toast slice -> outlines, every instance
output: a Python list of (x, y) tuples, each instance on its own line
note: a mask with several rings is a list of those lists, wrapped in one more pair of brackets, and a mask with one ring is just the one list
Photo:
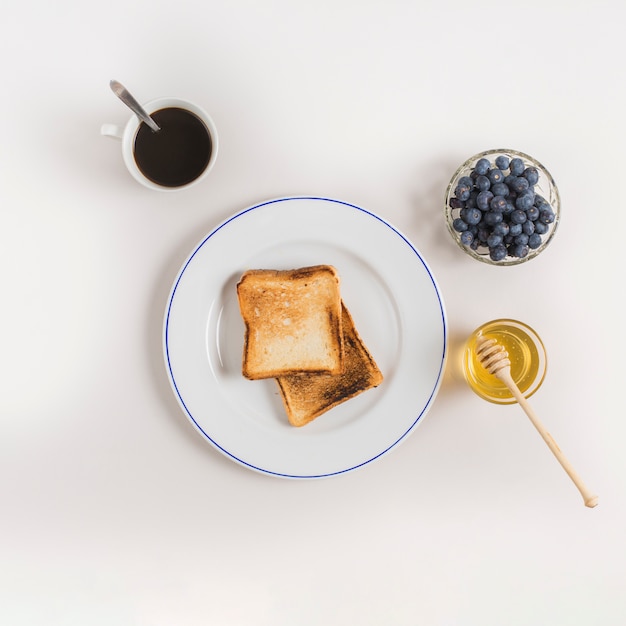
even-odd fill
[(375, 361), (358, 334), (349, 311), (342, 302), (342, 324), (344, 339), (344, 369), (342, 373), (334, 375), (325, 373), (315, 374), (297, 373), (276, 378), (282, 397), (289, 422), (294, 426), (300, 427), (310, 422), (332, 408), (365, 391), (379, 385), (383, 380), (383, 376)]
[(324, 372), (337, 375), (343, 368), (343, 337), (339, 277), (335, 268), (329, 265), (319, 265), (290, 270), (250, 270), (244, 273), (237, 286), (239, 305), (245, 328), (242, 373), (248, 379), (259, 379), (270, 378), (298, 372)]

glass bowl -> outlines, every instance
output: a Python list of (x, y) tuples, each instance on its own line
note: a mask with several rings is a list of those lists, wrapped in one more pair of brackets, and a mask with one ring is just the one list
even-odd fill
[(476, 353), (476, 344), (479, 337), (494, 339), (507, 350), (511, 364), (511, 376), (525, 398), (530, 397), (542, 386), (547, 370), (547, 357), (544, 345), (538, 334), (529, 326), (517, 320), (503, 318), (490, 321), (481, 325), (467, 338), (462, 358), (463, 373), (467, 383), (474, 392), (484, 399), (497, 404), (514, 404), (516, 400), (504, 383), (485, 369)]
[[(507, 266), (519, 264), (533, 259), (547, 247), (556, 232), (560, 217), (560, 198), (557, 186), (547, 169), (533, 157), (515, 150), (503, 149), (492, 149), (472, 156), (457, 169), (447, 188), (445, 199), (445, 214), (448, 230), (459, 247), (471, 257), (487, 264)], [(517, 158), (513, 174), (509, 168), (499, 168), (495, 162), (500, 158), (509, 164)], [(501, 183), (496, 190), (497, 201), (488, 195), (493, 193), (495, 183)], [(482, 174), (485, 168), (485, 158), (489, 163), (487, 174)], [(530, 242), (524, 243), (524, 235), (529, 238)], [(523, 163), (524, 173), (518, 175)], [(501, 213), (499, 217), (486, 213)], [(498, 236), (503, 237), (502, 241), (498, 243)], [(489, 240), (487, 235), (496, 235)], [(524, 230), (518, 234), (520, 226)], [(509, 232), (514, 225), (513, 234)]]

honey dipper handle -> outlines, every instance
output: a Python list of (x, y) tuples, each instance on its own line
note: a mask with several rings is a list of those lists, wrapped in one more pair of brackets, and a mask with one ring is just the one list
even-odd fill
[(598, 496), (589, 491), (581, 479), (575, 471), (550, 434), (545, 428), (536, 414), (513, 380), (510, 374), (510, 368), (506, 367), (495, 374), (508, 388), (514, 396), (546, 443), (563, 468), (570, 477), (578, 489), (582, 496), (586, 506), (592, 508), (598, 504)]

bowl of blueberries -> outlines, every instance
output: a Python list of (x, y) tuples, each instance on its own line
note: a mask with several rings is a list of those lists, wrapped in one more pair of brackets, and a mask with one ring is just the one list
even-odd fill
[(445, 208), (447, 226), (452, 236), (462, 250), (477, 260), (493, 265), (516, 265), (534, 258), (545, 249), (554, 236), (559, 222), (560, 210), (560, 198), (556, 184), (547, 169), (532, 157), (514, 150), (496, 149), (482, 152), (472, 157), (460, 166), (452, 178), (446, 191)]

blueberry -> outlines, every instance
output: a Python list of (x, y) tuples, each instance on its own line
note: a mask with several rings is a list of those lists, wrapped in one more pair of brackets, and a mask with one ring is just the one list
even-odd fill
[(545, 208), (541, 208), (538, 220), (539, 221), (547, 225), (553, 223), (555, 219), (555, 215), (551, 207), (549, 206)]
[(529, 238), (530, 237), (526, 234), (522, 233), (523, 234), (518, 235), (513, 239), (513, 243), (516, 245), (520, 245), (524, 246), (528, 244)]
[(539, 177), (538, 169), (532, 166), (528, 166), (524, 171), (522, 175), (528, 181), (531, 186), (537, 184)]
[(465, 217), (465, 221), (471, 226), (475, 226), (477, 224), (483, 219), (483, 215), (481, 209), (467, 209), (467, 213)]
[(493, 211), (489, 211), (484, 214), (483, 219), (486, 225), (493, 226), (502, 221), (503, 217), (502, 213)]
[(472, 250), (476, 251), (480, 245), (479, 239), (475, 238), (472, 241), (469, 246)]
[(539, 234), (535, 232), (529, 236), (528, 244), (529, 248), (533, 249), (537, 249), (541, 244), (542, 240), (540, 234)]
[(483, 216), (482, 212), (476, 208), (466, 208), (461, 211), (460, 215), (461, 219), (469, 225), (475, 225), (479, 224)]
[(489, 170), (487, 176), (492, 184), (500, 183), (504, 181), (504, 175), (502, 171), (497, 168)]
[(532, 235), (535, 231), (535, 224), (534, 222), (527, 219), (527, 221), (522, 224), (522, 232), (527, 235)]
[(524, 168), (524, 163), (521, 158), (516, 157), (511, 160), (509, 165), (511, 176), (519, 176), (523, 174)]
[(488, 159), (484, 158), (480, 158), (476, 163), (474, 167), (475, 172), (480, 175), (485, 175), (488, 171), (490, 167), (490, 163)]
[(515, 208), (514, 204), (511, 202), (507, 202), (506, 206), (503, 212), (506, 215), (510, 215)]
[(496, 234), (504, 237), (509, 234), (510, 227), (508, 223), (503, 221), (494, 225), (492, 230), (492, 234)]
[(488, 238), (486, 243), (489, 248), (494, 248), (499, 245), (502, 244), (503, 240), (503, 236), (498, 234), (494, 234), (492, 231), (492, 233)]
[(491, 200), (494, 196), (491, 191), (481, 191), (478, 195), (476, 199), (476, 203), (478, 208), (484, 211), (488, 210)]
[(456, 198), (462, 201), (466, 201), (470, 196), (471, 190), (471, 186), (462, 184), (458, 184), (454, 192)]
[(520, 209), (525, 211), (529, 209), (533, 204), (534, 200), (534, 196), (533, 192), (527, 191), (518, 196), (515, 201), (515, 205), (517, 209)]
[(539, 209), (535, 206), (532, 206), (526, 210), (527, 217), (531, 222), (535, 222), (538, 218), (540, 213)]
[(535, 233), (542, 235), (547, 233), (549, 229), (548, 225), (538, 220), (534, 222), (535, 228)]
[(469, 246), (472, 242), (474, 240), (474, 236), (472, 232), (468, 230), (465, 231), (460, 234), (460, 240), (464, 245)]
[(491, 229), (484, 226), (481, 228), (479, 228), (477, 235), (477, 239), (482, 243), (486, 243), (487, 239), (491, 233)]
[(475, 208), (476, 206), (476, 199), (478, 194), (478, 190), (473, 190), (465, 204), (466, 208)]
[(514, 237), (522, 233), (522, 224), (511, 223), (509, 229), (509, 234), (513, 237)]
[(507, 255), (507, 248), (502, 244), (501, 244), (489, 249), (489, 253), (491, 260), (497, 262), (503, 260)]
[(515, 209), (510, 215), (510, 220), (512, 224), (516, 224), (521, 226), (527, 219), (526, 213), (521, 209)]
[(509, 158), (503, 155), (499, 155), (495, 160), (495, 163), (497, 167), (501, 170), (505, 170), (509, 168)]
[(500, 196), (505, 197), (509, 195), (509, 187), (503, 182), (499, 183), (495, 183), (491, 188), (492, 193), (496, 196)]
[(540, 208), (544, 206), (550, 206), (549, 202), (542, 196), (539, 194), (535, 194), (534, 206)]
[(491, 185), (491, 183), (487, 176), (483, 175), (479, 175), (476, 179), (475, 183), (477, 188), (481, 191), (485, 191), (490, 189)]
[(464, 207), (465, 203), (457, 198), (458, 197), (452, 197), (451, 199), (450, 197), (449, 205), (451, 209), (460, 209)]
[(516, 244), (514, 243), (509, 246), (508, 251), (509, 255), (520, 258), (527, 256), (530, 248), (526, 245)]
[(468, 224), (464, 220), (459, 217), (459, 218), (454, 219), (452, 225), (454, 230), (460, 233), (468, 230)]
[(499, 212), (503, 213), (506, 208), (507, 202), (504, 197), (496, 195), (492, 199), (489, 205), (492, 211)]
[(521, 193), (529, 188), (530, 185), (527, 179), (523, 177), (514, 177), (509, 183), (509, 188), (516, 193)]

